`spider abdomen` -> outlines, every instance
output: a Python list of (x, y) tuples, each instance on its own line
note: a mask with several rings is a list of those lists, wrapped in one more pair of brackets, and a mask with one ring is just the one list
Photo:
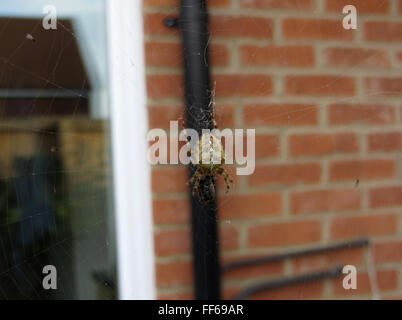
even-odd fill
[(196, 163), (203, 167), (209, 168), (225, 164), (225, 152), (222, 144), (220, 139), (209, 133), (207, 134), (203, 134), (199, 140), (197, 144), (193, 153)]

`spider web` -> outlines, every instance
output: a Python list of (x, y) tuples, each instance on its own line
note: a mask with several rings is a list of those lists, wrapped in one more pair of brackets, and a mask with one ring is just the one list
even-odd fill
[[(365, 94), (357, 84), (357, 93), (350, 96), (337, 96), (335, 88), (342, 80), (342, 76), (357, 75), (358, 81), (363, 81), (364, 76), (376, 75), (376, 71), (382, 67), (366, 67), (366, 61), (377, 57), (375, 53), (360, 60), (352, 66), (348, 65), (337, 70), (333, 67), (322, 66), (318, 64), (309, 68), (306, 74), (330, 74), (340, 78), (317, 87), (316, 91), (334, 87), (334, 93), (321, 96), (304, 96), (294, 97), (282, 93), (266, 97), (262, 94), (260, 98), (252, 97), (248, 98), (219, 95), (221, 83), (215, 81), (213, 89), (209, 93), (214, 104), (215, 116), (219, 129), (224, 129), (220, 124), (220, 118), (224, 117), (223, 105), (233, 105), (235, 112), (234, 127), (246, 129), (240, 118), (244, 115), (244, 105), (250, 104), (276, 104), (279, 110), (281, 104), (285, 103), (300, 104), (311, 104), (313, 107), (300, 107), (293, 111), (279, 111), (271, 116), (260, 116), (261, 125), (256, 125), (257, 136), (263, 134), (276, 134), (282, 139), (298, 132), (299, 128), (304, 132), (323, 133), (352, 132), (357, 134), (359, 139), (373, 130), (378, 130), (386, 132), (399, 129), (400, 87), (393, 91), (375, 90), (377, 91)], [(374, 114), (368, 109), (360, 114), (360, 120), (355, 120), (348, 124), (330, 126), (324, 116), (328, 117), (330, 104), (350, 104), (357, 105), (373, 104), (387, 106), (391, 106), (396, 120), (391, 124), (374, 124), (376, 119), (380, 120), (388, 117), (388, 110)], [(276, 183), (250, 187), (247, 182), (248, 177), (239, 177), (231, 188), (229, 196), (225, 196), (220, 188), (218, 207), (219, 213), (235, 209), (231, 201), (238, 195), (243, 195), (249, 193), (263, 193), (267, 191), (279, 191), (288, 198), (290, 192), (286, 190), (303, 190), (305, 183)], [(220, 243), (224, 258), (230, 257), (266, 254), (266, 248), (250, 251), (246, 243), (246, 230), (248, 226), (259, 222), (264, 223), (268, 221), (288, 221), (294, 219), (287, 211), (284, 217), (266, 219), (262, 217), (240, 217), (228, 218), (220, 216), (217, 221), (221, 227), (235, 225), (240, 231), (239, 249), (225, 249), (225, 245)], [(289, 145), (280, 147), (276, 144), (271, 146), (264, 146), (267, 154), (277, 154), (278, 156), (263, 156), (256, 159), (256, 165), (273, 164), (288, 164), (315, 161), (322, 163), (327, 166), (329, 161), (338, 157), (326, 154), (296, 159), (287, 153)], [(386, 185), (398, 183), (397, 177), (392, 180), (380, 182), (362, 177), (362, 172), (358, 169), (355, 173), (355, 178), (338, 184), (330, 185), (327, 176), (323, 182), (308, 184), (308, 189), (321, 189), (342, 187), (359, 189), (366, 193), (367, 188), (382, 184)], [(374, 246), (372, 242), (365, 252), (366, 264), (358, 266), (359, 271), (368, 271), (370, 290), (365, 296), (376, 299), (380, 297), (378, 290), (377, 268), (374, 255)], [(290, 67), (284, 71), (274, 66), (257, 66), (247, 72), (266, 72), (272, 76), (275, 84), (277, 79), (281, 79), (287, 74), (305, 74), (303, 70)], [(195, 107), (187, 105), (189, 115), (195, 117), (191, 119), (209, 128), (210, 118), (209, 112), (196, 110), (192, 111)], [(237, 73), (241, 67), (232, 65), (230, 67), (212, 66), (212, 73)], [(304, 119), (311, 117), (312, 113), (317, 113), (317, 125), (293, 125)], [(225, 279), (224, 284), (230, 286), (246, 285), (250, 281)], [(323, 223), (327, 225), (339, 213), (331, 211), (324, 213)], [(364, 160), (378, 157), (359, 150), (358, 159)], [(365, 203), (362, 209), (354, 210), (353, 215), (365, 214), (370, 210)], [(322, 10), (321, 5), (312, 13), (312, 17), (320, 17)], [(399, 162), (399, 154), (381, 154), (378, 158), (396, 156), (395, 161)], [(356, 154), (347, 155), (343, 154), (341, 159), (356, 160)], [(398, 71), (385, 70), (384, 76), (396, 76)], [(327, 47), (342, 47), (345, 45), (328, 41)], [(166, 17), (174, 14), (178, 8), (166, 10)], [(332, 241), (325, 235), (320, 244), (327, 244)], [(259, 85), (260, 93), (264, 93), (264, 82)], [(363, 46), (358, 40), (351, 48)], [(284, 119), (288, 119), (288, 124), (284, 121), (275, 123), (275, 119)], [(299, 298), (303, 298), (303, 286), (302, 284)], [(309, 141), (313, 144), (315, 139), (319, 143), (318, 136)], [(338, 15), (340, 24), (344, 16)], [(268, 252), (277, 251), (280, 248), (273, 248)], [(271, 41), (261, 43), (269, 45)], [(174, 292), (174, 288), (165, 292)], [(215, 13), (221, 14), (218, 8)], [(221, 39), (217, 38), (216, 42), (219, 43)], [(361, 21), (366, 21), (364, 15)], [(374, 47), (369, 44), (370, 50)], [(313, 41), (312, 46), (317, 46)], [(194, 114), (199, 115), (196, 119)], [(378, 8), (383, 4), (379, 3)], [(319, 70), (324, 67), (324, 71)]]
[[(8, 134), (23, 132), (34, 134), (37, 138), (34, 150), (18, 162), (0, 178), (0, 298), (6, 299), (21, 298), (35, 299), (72, 298), (109, 298), (115, 295), (114, 235), (109, 232), (113, 229), (111, 215), (109, 159), (107, 137), (97, 138), (86, 132), (97, 130), (104, 133), (106, 127), (94, 125), (91, 121), (83, 122), (78, 131), (74, 126), (59, 128), (50, 128), (34, 122), (4, 119), (0, 125), (0, 129)], [(215, 81), (213, 89), (208, 93), (215, 102), (215, 118), (221, 130), (221, 119), (225, 117), (222, 105), (232, 104), (235, 110), (234, 121), (236, 128), (244, 127), (240, 120), (242, 106), (252, 100), (256, 103), (274, 102), (312, 103), (318, 106), (279, 113), (260, 119), (267, 123), (276, 118), (288, 118), (289, 124), (275, 125), (270, 128), (266, 125), (257, 127), (257, 134), (277, 134), (284, 137), (298, 130), (291, 123), (307, 118), (315, 111), (320, 116), (330, 103), (356, 103), (385, 102), (393, 106), (396, 119), (400, 116), (398, 109), (400, 100), (397, 96), (389, 96), (393, 93), (399, 94), (400, 90), (393, 92), (378, 91), (374, 93), (348, 97), (300, 97), (280, 96), (256, 98), (228, 97), (219, 95), (221, 83)], [(4, 78), (5, 65), (43, 82), (39, 89), (57, 88), (77, 98), (70, 116), (80, 122), (84, 116), (78, 111), (83, 97), (81, 91), (87, 84), (83, 82), (78, 90), (60, 85), (52, 80), (52, 76), (42, 76), (12, 62), (12, 57), (33, 40), (24, 37), (10, 56), (0, 58), (0, 79)], [(249, 188), (246, 177), (238, 177), (228, 196), (219, 195), (218, 212), (223, 212), (232, 206), (233, 197), (250, 192), (280, 191), (289, 196), (280, 186), (260, 186)], [(255, 217), (244, 219), (218, 217), (218, 223), (222, 226), (236, 225), (240, 231), (239, 254), (249, 254), (245, 241), (245, 230), (252, 223), (265, 223), (266, 219)], [(44, 291), (42, 287), (42, 267), (48, 264), (56, 265), (58, 272), (58, 291)], [(268, 146), (266, 150), (268, 154), (276, 152), (281, 156), (273, 160), (268, 155), (257, 159), (257, 164), (293, 163), (294, 159), (286, 154), (284, 147)], [(364, 134), (377, 126), (363, 127), (379, 115), (366, 115), (349, 127), (342, 126), (341, 129)], [(206, 112), (192, 112), (194, 106), (189, 106), (189, 113), (193, 121), (209, 127), (210, 115)], [(31, 203), (34, 190), (45, 190), (37, 196), (43, 202), (23, 216), (20, 212), (24, 204)], [(363, 189), (375, 184), (362, 178), (357, 171), (355, 180), (341, 185)], [(2, 154), (13, 155), (15, 151), (26, 147), (19, 145), (9, 137), (7, 143), (2, 145)], [(368, 267), (373, 289), (373, 296), (377, 297), (376, 274), (372, 255), (368, 255)], [(18, 114), (29, 120), (33, 117), (39, 94)], [(335, 71), (338, 76), (360, 73), (365, 60), (344, 71)], [(56, 140), (62, 138), (76, 140), (65, 154)], [(66, 163), (63, 157), (71, 151), (74, 155), (72, 169), (63, 169)], [(80, 165), (92, 157), (104, 158), (96, 167)], [(310, 127), (313, 132), (336, 132), (325, 127), (326, 123), (319, 119), (320, 127)], [(60, 22), (57, 26), (77, 40), (80, 36)], [(280, 77), (284, 72), (275, 68), (263, 67), (262, 71)], [(65, 49), (61, 48), (58, 62), (52, 67), (55, 71), (63, 63), (62, 54)], [(58, 101), (54, 96), (48, 103), (49, 114)], [(34, 36), (41, 23), (39, 19), (37, 26), (24, 32)], [(383, 130), (397, 129), (398, 122), (394, 125), (380, 126)], [(323, 218), (326, 224), (335, 214), (330, 212)], [(229, 281), (229, 285), (247, 284), (247, 281)], [(224, 72), (238, 72), (241, 66), (237, 66)], [(0, 41), (6, 30), (7, 24), (0, 31)], [(265, 253), (265, 249), (255, 250), (251, 254)], [(301, 189), (305, 186), (301, 183), (290, 188)], [(233, 253), (229, 247), (223, 254), (229, 256)], [(2, 108), (9, 102), (9, 98), (1, 102)], [(288, 221), (293, 218), (288, 213), (283, 220)], [(335, 86), (337, 81), (325, 85), (325, 87)], [(265, 83), (261, 83), (259, 89), (263, 93)], [(322, 12), (314, 11), (313, 16), (319, 16)], [(320, 66), (314, 68), (314, 72), (320, 72)], [(46, 154), (46, 158), (32, 157)], [(213, 66), (212, 72), (221, 72)], [(376, 69), (366, 71), (371, 75)], [(303, 288), (299, 296), (303, 299)], [(96, 141), (100, 147), (93, 147)], [(196, 119), (194, 114), (201, 114)], [(330, 241), (324, 238), (323, 243)]]

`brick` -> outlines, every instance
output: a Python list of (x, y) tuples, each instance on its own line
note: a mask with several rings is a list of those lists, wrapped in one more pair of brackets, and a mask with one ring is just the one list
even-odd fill
[(397, 261), (402, 261), (402, 241), (398, 240), (394, 240), (392, 241), (388, 241), (380, 243), (376, 243), (374, 246), (374, 258), (376, 263), (392, 262)]
[(346, 160), (332, 161), (330, 164), (330, 180), (337, 181), (341, 180), (370, 179), (383, 179), (395, 177), (395, 161), (392, 159), (370, 159), (366, 160)]
[(255, 154), (256, 158), (260, 158), (269, 156), (273, 156), (278, 155), (278, 151), (280, 147), (279, 136), (274, 134), (258, 134), (260, 135), (256, 135), (256, 144), (255, 142), (256, 147)]
[(276, 46), (270, 45), (266, 46), (250, 45), (244, 45), (240, 47), (240, 60), (243, 65), (272, 66), (298, 67), (309, 66), (313, 66), (314, 62), (314, 52), (312, 46)]
[(262, 9), (290, 9), (299, 10), (314, 9), (313, 0), (285, 0), (287, 1), (281, 0), (240, 0), (240, 5), (243, 7)]
[(380, 187), (374, 188), (369, 191), (369, 203), (371, 208), (382, 207), (397, 206), (402, 205), (402, 186), (391, 186), (389, 187)]
[(261, 300), (294, 300), (317, 299), (322, 298), (324, 286), (323, 282), (308, 282), (292, 286), (287, 286), (267, 291), (263, 291), (255, 294), (250, 299)]
[(161, 199), (153, 199), (153, 209), (154, 223), (158, 224), (167, 223), (183, 223), (189, 221), (190, 213), (190, 209), (189, 200), (186, 198), (175, 199), (165, 198)]
[(191, 245), (190, 237), (190, 233), (188, 229), (180, 229), (178, 230), (166, 230), (160, 231), (155, 233), (154, 239), (155, 251), (156, 255), (160, 255), (160, 256), (180, 254), (189, 253)]
[(285, 93), (291, 95), (302, 95), (325, 96), (347, 96), (354, 95), (355, 91), (355, 79), (351, 77), (345, 76), (316, 75), (315, 75), (290, 75), (285, 77)]
[(255, 225), (250, 227), (248, 231), (248, 246), (251, 247), (278, 246), (317, 242), (321, 239), (321, 223), (316, 220), (304, 220), (302, 221), (272, 222), (273, 223)]
[(334, 12), (342, 13), (343, 7), (347, 5), (354, 5), (356, 8), (358, 13), (388, 13), (390, 6), (389, 0), (326, 0), (325, 7), (327, 11)]
[(151, 182), (152, 186), (152, 190), (155, 192), (183, 192), (189, 189), (188, 188), (187, 182), (189, 179), (188, 175), (188, 171), (186, 167), (172, 167), (168, 166), (170, 167), (166, 167), (154, 168), (152, 170), (152, 178)]
[(352, 40), (354, 37), (354, 32), (347, 30), (343, 29), (342, 24), (339, 20), (325, 19), (303, 18), (285, 18), (282, 23), (282, 31), (284, 38), (293, 39), (314, 39), (326, 41), (327, 40)]
[(233, 128), (234, 126), (234, 109), (232, 105), (224, 104), (217, 104), (215, 107), (215, 119), (219, 128), (223, 129), (224, 128)]
[(291, 193), (290, 196), (291, 212), (295, 214), (314, 213), (318, 213), (330, 211), (338, 211), (359, 209), (361, 204), (361, 195), (359, 191), (354, 189), (328, 189), (326, 190), (296, 191)]
[(290, 154), (293, 156), (312, 155), (325, 155), (339, 152), (340, 153), (351, 153), (359, 151), (358, 144), (356, 135), (352, 133), (313, 133), (309, 134), (294, 134), (289, 137)]
[(385, 300), (402, 300), (402, 295), (398, 294), (391, 294), (389, 295), (382, 295), (382, 299)]
[(365, 40), (374, 41), (402, 41), (402, 22), (391, 22), (369, 21), (364, 23), (364, 36)]
[(348, 248), (346, 249), (306, 256), (296, 257), (292, 259), (292, 267), (293, 273), (298, 273), (296, 274), (307, 272), (317, 271), (325, 269), (329, 266), (337, 264), (346, 265), (354, 265), (356, 266), (365, 264), (364, 254), (362, 248)]
[(170, 124), (170, 121), (179, 121), (179, 127), (180, 125), (180, 121), (183, 117), (184, 111), (184, 107), (180, 105), (156, 105), (148, 107), (148, 120), (150, 128), (169, 128)]
[[(211, 7), (224, 7), (228, 6), (231, 3), (230, 0), (208, 0), (208, 6)], [(177, 2), (176, 3), (177, 5)]]
[[(180, 43), (160, 42), (147, 42), (145, 46), (145, 50), (146, 54), (145, 56), (147, 65), (154, 66), (168, 66), (173, 67), (182, 66), (182, 49)], [(210, 48), (211, 64), (217, 66), (226, 65), (229, 60), (229, 53), (226, 46), (222, 44), (211, 44)]]
[[(223, 167), (230, 177), (234, 183), (230, 184), (230, 187), (229, 194), (233, 188), (235, 191), (237, 184), (238, 186), (238, 177), (236, 174), (236, 167), (232, 165), (224, 165)], [(222, 175), (218, 175), (216, 178), (218, 187), (218, 191), (219, 190), (223, 192), (225, 191), (226, 193), (226, 183), (224, 182), (224, 178)]]
[(220, 216), (224, 219), (248, 218), (253, 217), (261, 217), (281, 214), (282, 208), (282, 201), (281, 194), (277, 192), (272, 192), (270, 193), (244, 194), (230, 194), (220, 197), (219, 200)]
[(230, 285), (225, 284), (222, 289), (222, 296), (223, 300), (230, 300), (232, 299), (238, 294), (241, 289), (238, 285), (234, 285), (228, 284)]
[[(275, 134), (259, 134), (255, 136), (255, 157), (260, 158), (274, 156), (278, 155), (279, 145), (279, 136)], [(246, 153), (247, 147), (247, 138), (245, 134), (246, 132), (244, 128), (243, 149), (243, 155), (247, 154)], [(235, 140), (233, 140), (233, 157), (235, 157), (235, 147), (234, 146)], [(222, 142), (226, 150), (225, 140), (223, 137)], [(233, 159), (235, 162), (235, 158)]]
[(160, 262), (156, 263), (156, 284), (159, 286), (165, 286), (180, 285), (191, 284), (193, 276), (192, 263), (190, 260), (177, 260), (172, 262)]
[(248, 177), (248, 183), (252, 186), (258, 186), (270, 184), (281, 185), (288, 185), (304, 183), (320, 182), (321, 171), (321, 167), (319, 163), (297, 163), (295, 164), (287, 164), (257, 165), (254, 174)]
[[(372, 72), (362, 77), (362, 94), (371, 98), (363, 103), (329, 101), (322, 115), (317, 101), (329, 97), (349, 97), (356, 94), (359, 74), (340, 74), (335, 68), (384, 71), (402, 66), (402, 51), (396, 47), (392, 52), (383, 47), (352, 44), (357, 32), (362, 32), (363, 41), (397, 42), (402, 39), (401, 22), (377, 14), (391, 13), (390, 0), (351, 0), (347, 4), (356, 4), (359, 14), (369, 13), (371, 17), (359, 21), (359, 31), (342, 30), (342, 7), (344, 0), (324, 0), (322, 4), (315, 0), (238, 0), (211, 0), (208, 6), (221, 8), (211, 12), (211, 41), (209, 45), (212, 66), (225, 66), (213, 73), (216, 83), (216, 118), (219, 128), (244, 127), (257, 128), (256, 145), (257, 166), (253, 175), (236, 180), (235, 165), (226, 166), (235, 182), (228, 194), (224, 195), (222, 179), (218, 178), (220, 226), (220, 246), (224, 257), (234, 258), (243, 252), (244, 246), (258, 251), (280, 249), (293, 245), (305, 246), (309, 243), (320, 244), (324, 237), (338, 239), (365, 235), (379, 237), (374, 243), (374, 258), (381, 267), (378, 273), (382, 297), (399, 296), (397, 265), (402, 261), (398, 211), (365, 213), (361, 211), (363, 197), (366, 193), (369, 208), (398, 209), (402, 204), (402, 188), (384, 180), (382, 184), (371, 182), (367, 190), (354, 187), (352, 180), (360, 179), (396, 179), (396, 154), (402, 150), (402, 132), (394, 128), (402, 119), (402, 104), (378, 100), (384, 95), (400, 96), (402, 92), (402, 77)], [(155, 231), (156, 277), (159, 299), (193, 299), (192, 284), (191, 235), (187, 226), (190, 216), (186, 168), (178, 166), (154, 166), (152, 170), (153, 207)], [(149, 128), (169, 128), (169, 121), (184, 118), (184, 105), (176, 100), (183, 98), (182, 55), (179, 29), (164, 27), (163, 18), (177, 16), (178, 2), (171, 0), (144, 0), (146, 44), (147, 88), (151, 105), (149, 109)], [(317, 271), (338, 263), (355, 265), (364, 269), (359, 276), (357, 294), (370, 294), (370, 289), (362, 247), (292, 259), (286, 267), (284, 262), (262, 265), (236, 270), (222, 276), (230, 285), (225, 287), (225, 297), (234, 295), (242, 288), (246, 279), (257, 281), (266, 277), (279, 277), (287, 271), (294, 273)], [(252, 299), (310, 299), (347, 296), (351, 293), (342, 289), (342, 275), (336, 284), (331, 280), (286, 287), (253, 295)], [(329, 183), (344, 181), (341, 186), (321, 188), (322, 163), (316, 159), (322, 156), (327, 163)], [(280, 77), (278, 85), (269, 71), (269, 67), (294, 68)], [(307, 72), (307, 68), (315, 67), (318, 58), (327, 69), (326, 73)], [(279, 161), (280, 148), (289, 148), (286, 153), (296, 161)], [(310, 15), (319, 3), (325, 14), (321, 18)], [(297, 209), (293, 208), (293, 193), (306, 193), (298, 198)], [(332, 227), (337, 218), (347, 219), (344, 226)], [(319, 124), (330, 125), (334, 131), (316, 130)], [(274, 31), (284, 43), (272, 42), (274, 27), (281, 28)], [(376, 216), (379, 220), (362, 221), (349, 219)], [(314, 214), (319, 212), (332, 212), (324, 219)], [(284, 102), (266, 99), (281, 94)], [(360, 136), (355, 129), (364, 127), (368, 133)], [(282, 189), (289, 186), (289, 204)], [(291, 215), (282, 219), (282, 211), (288, 208)], [(229, 66), (234, 62), (241, 63), (237, 71)], [(367, 157), (357, 157), (359, 151), (369, 152)], [(278, 12), (280, 16), (259, 14), (264, 12)], [(280, 140), (282, 131), (292, 127), (290, 131)], [(235, 109), (231, 102), (240, 97)], [(398, 12), (402, 17), (402, 0)], [(309, 188), (293, 188), (302, 184)], [(323, 191), (311, 196), (308, 192)], [(292, 100), (300, 97), (301, 104)], [(311, 216), (294, 216), (299, 213)], [(370, 102), (377, 95), (378, 101)], [(329, 117), (320, 120), (320, 115)]]
[(383, 291), (395, 289), (398, 285), (399, 274), (400, 270), (378, 270), (377, 273), (378, 285), (380, 290)]
[(187, 289), (183, 290), (176, 290), (172, 292), (159, 293), (157, 299), (160, 300), (190, 300), (194, 299), (193, 292), (194, 291), (190, 291)]
[(396, 59), (399, 65), (401, 65), (402, 63), (402, 51), (398, 51), (400, 52), (396, 52)]
[(368, 136), (368, 146), (370, 151), (402, 151), (402, 132), (397, 132), (392, 132), (373, 133)]
[(172, 17), (175, 15), (169, 15), (161, 13), (149, 13), (144, 15), (144, 33), (150, 35), (148, 34), (159, 35), (175, 35), (179, 41), (179, 29), (177, 28), (169, 28), (164, 25), (164, 19), (169, 18), (167, 17)]
[(145, 56), (146, 64), (152, 66), (180, 66), (182, 63), (182, 58), (181, 47), (179, 43), (157, 42), (147, 42), (145, 45)]
[(259, 74), (224, 74), (226, 75), (220, 74), (222, 75), (216, 75), (213, 80), (216, 84), (216, 96), (222, 97), (223, 96), (268, 96), (272, 94), (273, 90), (273, 83), (271, 78), (269, 75)]
[(386, 68), (390, 66), (390, 60), (387, 51), (378, 49), (347, 48), (330, 47), (323, 50), (324, 63), (328, 66), (338, 66), (358, 68)]
[(246, 105), (243, 110), (244, 118), (244, 124), (252, 126), (275, 125), (281, 126), (286, 125), (317, 125), (318, 121), (318, 111), (316, 105), (308, 104), (293, 104), (290, 103), (286, 104), (254, 104)]
[(344, 104), (333, 104), (329, 106), (328, 121), (331, 125), (354, 124), (360, 123), (365, 125), (370, 124), (391, 124), (395, 122), (395, 110), (392, 105), (376, 104)]
[[(178, 2), (177, 4), (177, 0), (144, 0), (143, 2), (144, 6), (155, 7), (168, 7), (177, 8)], [(230, 0), (210, 0), (208, 1), (207, 2), (209, 7), (222, 7), (227, 6), (230, 2)]]
[[(352, 290), (347, 290), (343, 288), (343, 277), (340, 277), (332, 281), (332, 293), (337, 296), (344, 295), (344, 296), (354, 294), (363, 294), (372, 292), (369, 276), (367, 272), (361, 272), (357, 271), (357, 288)], [(396, 270), (380, 270), (376, 272), (376, 276), (378, 284), (379, 289), (382, 291), (394, 289), (396, 288), (398, 279), (398, 275)]]
[(268, 18), (257, 17), (239, 16), (234, 16), (212, 15), (210, 18), (210, 33), (212, 37), (234, 37), (241, 38), (239, 37), (255, 38), (272, 39), (272, 20)]
[(402, 95), (402, 78), (396, 78), (374, 77), (370, 77), (365, 79), (364, 83), (365, 87), (365, 91), (367, 95), (373, 96), (396, 95)]
[(396, 232), (397, 228), (396, 223), (397, 223), (397, 219), (396, 215), (392, 214), (374, 214), (370, 215), (358, 216), (341, 217), (337, 217), (332, 220), (330, 226), (330, 235), (331, 239), (351, 238), (355, 237), (364, 236), (375, 236), (392, 234)]
[(148, 73), (146, 80), (147, 92), (149, 97), (157, 98), (174, 97), (179, 97), (183, 96), (184, 91), (183, 90), (182, 76), (175, 74), (157, 74), (149, 75)]
[(237, 228), (228, 226), (222, 227), (221, 225), (220, 230), (220, 238), (221, 240), (219, 244), (221, 250), (233, 250), (237, 248), (238, 248), (239, 236), (239, 234)]
[[(222, 274), (225, 279), (236, 279), (243, 278), (248, 279), (256, 277), (266, 277), (270, 275), (278, 275), (283, 273), (284, 267), (284, 261), (278, 261), (278, 262), (259, 264), (233, 269)], [(226, 263), (234, 260), (243, 259), (247, 259), (257, 257), (252, 255), (242, 255), (240, 256), (232, 257), (229, 259), (224, 259), (224, 263)]]

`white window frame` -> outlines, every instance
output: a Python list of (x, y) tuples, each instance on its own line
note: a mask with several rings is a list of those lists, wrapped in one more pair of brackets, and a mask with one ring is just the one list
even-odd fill
[(115, 210), (116, 214), (118, 293), (120, 299), (155, 299), (153, 228), (150, 177), (150, 166), (146, 158), (147, 148), (146, 134), (148, 127), (146, 100), (142, 4), (142, 0), (106, 0), (107, 36), (109, 77), (110, 106)]

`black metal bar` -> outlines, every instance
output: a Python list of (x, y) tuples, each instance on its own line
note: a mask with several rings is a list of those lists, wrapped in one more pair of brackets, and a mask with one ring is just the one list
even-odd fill
[(302, 283), (318, 281), (327, 278), (334, 278), (339, 276), (342, 272), (342, 265), (337, 265), (337, 266), (327, 269), (319, 271), (286, 277), (278, 279), (265, 281), (248, 287), (239, 292), (233, 299), (239, 300), (243, 300), (256, 293), (263, 291), (271, 290), (277, 288), (287, 286), (294, 285)]
[(243, 259), (229, 262), (223, 265), (222, 272), (227, 272), (233, 269), (253, 265), (274, 262), (282, 260), (289, 258), (316, 254), (326, 252), (333, 251), (355, 247), (359, 247), (366, 246), (370, 243), (368, 238), (361, 238), (359, 239), (342, 242), (325, 246), (316, 247), (299, 250), (291, 251), (277, 254), (258, 257), (255, 258)]
[[(181, 32), (183, 43), (184, 79), (187, 127), (195, 129), (200, 136), (202, 129), (213, 128), (210, 109), (210, 79), (208, 47), (208, 16), (206, 0), (180, 0), (180, 14), (178, 24)], [(217, 222), (217, 214), (216, 199), (204, 205), (190, 193), (191, 201), (192, 229), (194, 281), (195, 299), (220, 299), (220, 293), (221, 289)], [(190, 165), (190, 178), (196, 169)]]

